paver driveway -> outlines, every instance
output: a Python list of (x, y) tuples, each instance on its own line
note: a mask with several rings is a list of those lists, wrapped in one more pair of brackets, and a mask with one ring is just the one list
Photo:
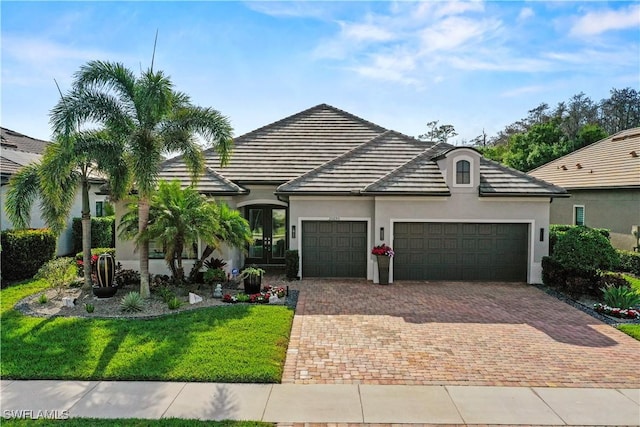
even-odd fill
[(508, 283), (398, 282), (386, 287), (355, 280), (304, 280), (294, 285), (300, 292), (282, 383), (437, 384), (640, 388), (640, 342), (529, 285)]

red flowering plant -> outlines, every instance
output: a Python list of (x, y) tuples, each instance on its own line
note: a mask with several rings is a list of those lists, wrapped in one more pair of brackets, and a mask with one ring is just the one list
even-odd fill
[(382, 245), (375, 246), (372, 250), (372, 254), (374, 255), (378, 255), (392, 257), (396, 254), (395, 253), (392, 248), (388, 246), (384, 243), (380, 244)]
[(635, 309), (630, 308), (626, 309), (611, 307), (607, 305), (598, 303), (593, 305), (596, 312), (619, 318), (628, 319), (640, 319), (640, 311)]

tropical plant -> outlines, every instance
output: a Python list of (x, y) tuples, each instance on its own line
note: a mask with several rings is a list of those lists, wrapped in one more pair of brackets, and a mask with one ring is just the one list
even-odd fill
[(226, 281), (227, 276), (224, 270), (220, 268), (208, 268), (204, 274), (204, 279), (205, 283), (209, 284), (218, 283)]
[[(114, 180), (113, 188), (123, 185), (122, 180), (127, 180), (126, 169), (122, 168), (120, 150), (118, 144), (111, 141), (106, 133), (96, 131), (72, 132), (70, 127), (57, 129), (54, 141), (47, 145), (41, 162), (28, 165), (20, 170), (10, 181), (6, 204), (7, 214), (16, 228), (25, 228), (29, 227), (31, 206), (39, 195), (41, 201), (40, 208), (43, 219), (56, 236), (64, 230), (78, 189), (81, 189), (82, 213), (82, 247), (84, 255), (84, 273), (85, 287), (91, 287), (90, 267), (91, 231), (91, 219), (89, 199), (90, 180), (95, 178), (95, 172), (105, 172), (121, 170), (120, 178)], [(63, 96), (58, 107), (61, 111), (66, 111), (67, 105)]]
[(172, 299), (176, 297), (176, 295), (167, 287), (163, 286), (159, 288), (158, 293), (160, 296), (163, 302), (168, 303)]
[(242, 279), (244, 278), (251, 277), (257, 277), (262, 276), (265, 272), (265, 270), (261, 268), (252, 265), (243, 269), (239, 277)]
[(93, 313), (95, 309), (95, 306), (93, 304), (87, 303), (85, 305), (85, 309), (87, 313)]
[(183, 304), (181, 300), (174, 296), (174, 297), (167, 301), (168, 308), (171, 310), (174, 310), (180, 308), (182, 305)]
[(144, 306), (144, 302), (142, 298), (139, 293), (135, 292), (130, 292), (122, 298), (120, 305), (122, 311), (131, 313), (132, 312), (139, 312), (143, 310)]
[(221, 269), (228, 264), (224, 260), (217, 258), (210, 258), (203, 262), (205, 267), (214, 269), (218, 268), (219, 269)]
[[(149, 223), (144, 233), (138, 234), (137, 241), (141, 238), (146, 241), (154, 239), (160, 241), (165, 249), (165, 261), (171, 270), (174, 281), (181, 282), (184, 276), (183, 259), (183, 252), (187, 246), (194, 244), (200, 239), (205, 243), (214, 244), (218, 230), (217, 211), (217, 205), (207, 200), (205, 196), (200, 194), (192, 187), (181, 188), (180, 182), (176, 180), (169, 182), (160, 180), (157, 191), (151, 195), (149, 210)], [(121, 237), (136, 239), (139, 209), (136, 204), (132, 203), (121, 219), (119, 227)]]
[(640, 295), (633, 288), (612, 286), (611, 287), (601, 288), (603, 295), (603, 299), (606, 305), (616, 308), (621, 308), (626, 309), (640, 306)]
[(48, 302), (48, 298), (46, 294), (47, 293), (43, 293), (39, 295), (38, 302), (41, 304), (46, 304)]
[(198, 272), (207, 258), (223, 243), (227, 244), (231, 247), (246, 249), (249, 244), (253, 243), (253, 238), (250, 226), (248, 222), (241, 214), (238, 210), (231, 209), (226, 203), (219, 203), (217, 215), (218, 227), (214, 244), (206, 246), (199, 260), (196, 261), (190, 273), (189, 280), (193, 282)]
[[(149, 243), (146, 231), (149, 224), (150, 204), (151, 195), (156, 187), (158, 174), (164, 154), (171, 152), (181, 153), (194, 181), (203, 169), (204, 160), (197, 136), (216, 147), (222, 166), (228, 162), (232, 143), (232, 129), (227, 118), (214, 109), (194, 106), (186, 94), (174, 90), (172, 82), (163, 72), (153, 70), (153, 59), (151, 66), (138, 77), (122, 64), (113, 62), (91, 61), (81, 67), (75, 75), (72, 91), (52, 110), (52, 122), (55, 132), (80, 124), (103, 126), (114, 140), (121, 144), (123, 158), (131, 175), (132, 183), (138, 194), (138, 243), (141, 276), (140, 293), (143, 298), (150, 297), (149, 276)], [(114, 200), (123, 197), (131, 187), (111, 186)]]
[(76, 269), (75, 264), (72, 258), (58, 258), (48, 262), (40, 268), (35, 277), (38, 279), (43, 279), (49, 283), (50, 287), (56, 290), (58, 296), (60, 296), (63, 290), (73, 281), (76, 276)]

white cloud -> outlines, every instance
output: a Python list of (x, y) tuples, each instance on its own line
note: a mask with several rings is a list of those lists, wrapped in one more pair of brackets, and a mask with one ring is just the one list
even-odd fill
[(441, 50), (452, 50), (469, 44), (478, 42), (486, 33), (496, 31), (500, 26), (500, 22), (489, 20), (485, 20), (481, 21), (459, 17), (451, 17), (443, 20), (425, 29), (421, 32), (422, 52), (431, 52)]
[(285, 17), (308, 18), (327, 19), (329, 15), (327, 8), (327, 4), (323, 2), (303, 1), (252, 1), (244, 3), (248, 8), (256, 12), (276, 17)]
[(532, 8), (528, 7), (522, 8), (518, 16), (518, 21), (522, 21), (526, 20), (535, 16), (535, 13)]
[(506, 98), (514, 97), (518, 97), (527, 94), (538, 93), (543, 92), (549, 88), (543, 85), (533, 85), (531, 86), (526, 86), (502, 92), (499, 96)]
[(348, 40), (358, 42), (365, 41), (371, 41), (378, 42), (391, 40), (395, 38), (394, 34), (392, 32), (385, 28), (368, 23), (357, 23), (353, 24), (345, 22), (340, 22), (341, 30), (341, 36)]
[(575, 21), (570, 31), (570, 35), (578, 37), (596, 35), (615, 30), (631, 29), (640, 27), (640, 5), (635, 4), (618, 10), (603, 10), (591, 11), (580, 17)]

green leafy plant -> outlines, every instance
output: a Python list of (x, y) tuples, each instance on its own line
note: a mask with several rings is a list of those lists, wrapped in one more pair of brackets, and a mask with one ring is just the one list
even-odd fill
[(256, 277), (260, 276), (265, 273), (265, 270), (261, 268), (251, 265), (253, 266), (246, 267), (241, 273), (239, 277), (243, 278), (252, 277), (250, 276)]
[(298, 278), (299, 264), (299, 255), (298, 250), (286, 250), (285, 253), (285, 270), (287, 279), (293, 280)]
[(165, 286), (161, 286), (158, 290), (158, 293), (164, 303), (169, 303), (172, 299), (176, 297), (175, 293)]
[(2, 266), (2, 279), (10, 281), (24, 279), (33, 277), (46, 262), (54, 258), (56, 251), (56, 236), (48, 229), (39, 229), (37, 230), (3, 230), (0, 234), (0, 244), (2, 249), (0, 252), (0, 263)]
[(119, 262), (116, 267), (116, 270), (114, 278), (116, 285), (120, 288), (124, 287), (128, 285), (139, 285), (140, 281), (140, 274), (138, 271), (131, 269), (122, 269)]
[(249, 295), (247, 295), (243, 293), (238, 293), (236, 296), (236, 301), (239, 302), (248, 302), (250, 299)]
[(85, 304), (85, 309), (87, 313), (93, 313), (95, 309), (95, 306), (92, 304), (89, 303)]
[(48, 282), (50, 287), (56, 290), (57, 296), (60, 296), (63, 291), (76, 277), (76, 269), (75, 264), (72, 258), (58, 258), (48, 262), (39, 269), (35, 277), (38, 279), (42, 279)]
[(585, 226), (579, 226), (567, 230), (564, 234), (559, 236), (554, 248), (553, 259), (561, 264), (563, 268), (578, 271), (589, 273), (599, 270), (609, 270), (618, 265), (619, 261), (618, 255), (608, 239), (599, 231)]
[(139, 312), (143, 310), (144, 306), (144, 302), (142, 298), (138, 292), (129, 292), (121, 301), (120, 306), (122, 311), (131, 313), (134, 312)]
[(174, 310), (180, 308), (183, 304), (183, 302), (175, 296), (168, 301), (167, 300), (168, 307), (170, 310)]
[(43, 293), (39, 296), (38, 301), (41, 304), (46, 304), (48, 302), (48, 298), (46, 294), (44, 293)]
[(620, 271), (629, 272), (636, 275), (636, 276), (640, 276), (640, 252), (636, 252), (623, 250), (617, 250), (620, 260), (620, 265), (619, 267)]
[(226, 281), (226, 272), (220, 268), (208, 268), (204, 274), (204, 279), (205, 283), (210, 284), (218, 283)]
[(220, 268), (218, 269), (222, 269), (227, 264), (224, 260), (217, 258), (209, 258), (203, 262), (203, 265), (208, 268), (215, 269)]
[(625, 309), (640, 306), (640, 295), (630, 288), (624, 287), (611, 286), (606, 288), (601, 288), (603, 295), (603, 299), (606, 305), (612, 307)]

